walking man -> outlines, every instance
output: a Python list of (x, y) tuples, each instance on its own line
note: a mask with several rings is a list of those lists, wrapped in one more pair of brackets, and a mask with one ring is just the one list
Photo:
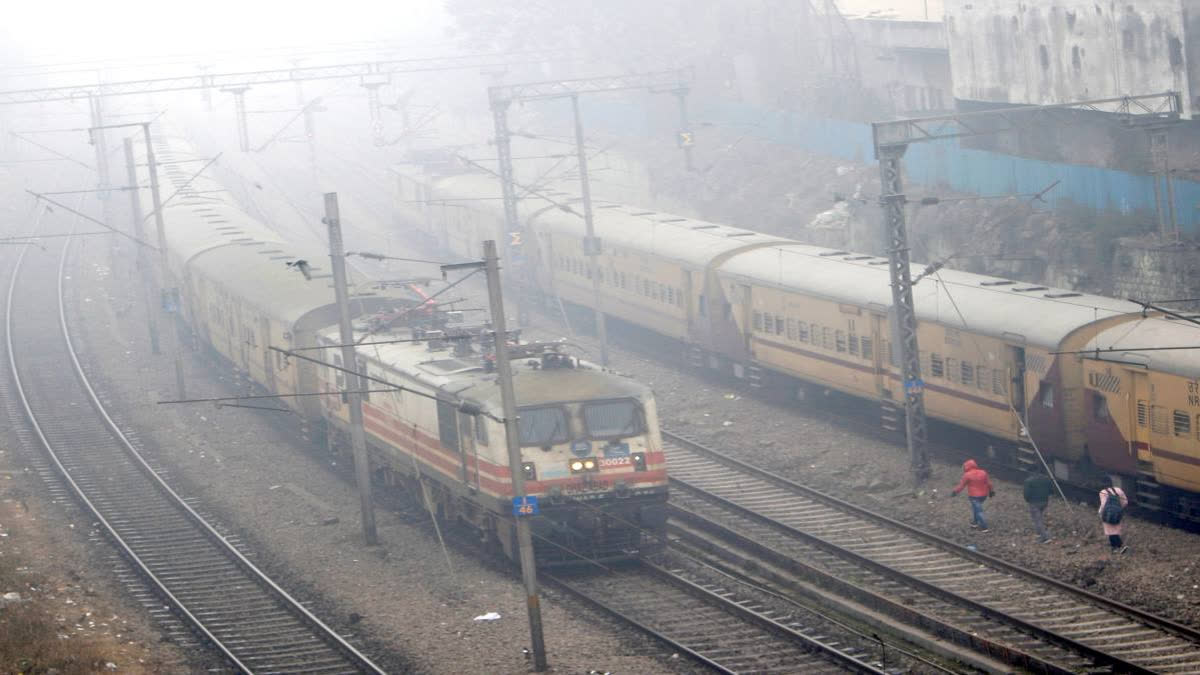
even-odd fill
[(1030, 516), (1035, 530), (1041, 543), (1049, 543), (1053, 539), (1048, 535), (1045, 525), (1044, 516), (1053, 487), (1051, 480), (1043, 474), (1035, 474), (1025, 480), (1023, 486), (1023, 496), (1029, 507)]
[(983, 504), (986, 499), (994, 494), (988, 473), (979, 467), (972, 458), (963, 463), (963, 472), (962, 477), (957, 485), (952, 491), (952, 495), (956, 496), (961, 491), (966, 488), (972, 511), (972, 528), (978, 528), (983, 532), (989, 531), (983, 512)]
[(1123, 554), (1128, 550), (1128, 546), (1124, 545), (1121, 534), (1122, 528), (1121, 521), (1123, 517), (1123, 512), (1128, 503), (1128, 499), (1122, 489), (1114, 485), (1110, 477), (1106, 486), (1100, 493), (1100, 504), (1098, 512), (1101, 518), (1104, 531), (1108, 538), (1112, 552)]

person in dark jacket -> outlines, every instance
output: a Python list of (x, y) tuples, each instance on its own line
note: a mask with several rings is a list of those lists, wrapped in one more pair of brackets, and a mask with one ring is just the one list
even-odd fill
[(1053, 539), (1048, 535), (1045, 525), (1044, 516), (1053, 487), (1053, 483), (1047, 476), (1040, 474), (1030, 476), (1024, 481), (1023, 488), (1024, 498), (1028, 505), (1031, 519), (1035, 530), (1039, 537), (1041, 543), (1048, 543)]
[(972, 511), (972, 528), (978, 528), (983, 532), (989, 531), (983, 512), (983, 504), (986, 499), (994, 494), (988, 473), (979, 467), (972, 458), (963, 463), (963, 475), (956, 487), (952, 491), (952, 495), (956, 496), (961, 491), (966, 488)]

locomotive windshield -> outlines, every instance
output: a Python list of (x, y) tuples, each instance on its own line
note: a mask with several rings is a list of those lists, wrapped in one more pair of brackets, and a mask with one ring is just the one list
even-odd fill
[(583, 415), (588, 436), (594, 438), (625, 436), (635, 435), (644, 431), (641, 416), (636, 405), (632, 400), (585, 404), (583, 408)]
[(518, 422), (520, 442), (521, 446), (542, 446), (562, 443), (568, 441), (568, 422), (564, 409), (557, 407), (544, 407), (540, 408), (520, 408)]

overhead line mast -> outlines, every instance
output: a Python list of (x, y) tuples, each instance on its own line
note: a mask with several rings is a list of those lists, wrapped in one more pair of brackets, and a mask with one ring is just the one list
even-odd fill
[(881, 186), (880, 201), (885, 217), (896, 333), (893, 342), (900, 347), (900, 361), (905, 400), (906, 437), (914, 483), (921, 486), (932, 475), (927, 445), (927, 422), (925, 413), (913, 289), (904, 207), (907, 199), (903, 192), (901, 160), (910, 144), (956, 138), (972, 137), (1019, 130), (1061, 111), (1087, 111), (1115, 114), (1127, 125), (1155, 129), (1178, 120), (1182, 106), (1179, 92), (1118, 97), (1044, 106), (1030, 106), (872, 123), (875, 155), (880, 164)]

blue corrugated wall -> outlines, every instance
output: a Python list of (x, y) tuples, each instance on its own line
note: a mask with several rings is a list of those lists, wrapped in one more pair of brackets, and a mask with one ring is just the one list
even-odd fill
[[(1154, 188), (1151, 176), (1098, 167), (1050, 162), (961, 147), (956, 139), (911, 145), (904, 163), (910, 185), (945, 186), (957, 191), (983, 195), (1027, 194), (1040, 192), (1056, 180), (1061, 182), (1044, 196), (1050, 208), (1067, 203), (1127, 214), (1139, 210), (1154, 218)], [(747, 104), (723, 102), (708, 104), (692, 112), (692, 118), (717, 125), (735, 133), (744, 128), (745, 133), (780, 144), (798, 147), (810, 152), (858, 162), (874, 162), (870, 125), (831, 119), (812, 118), (754, 107)], [(587, 125), (601, 127), (613, 133), (636, 135), (672, 135), (675, 130), (665, 117), (657, 125), (644, 106), (616, 100), (592, 99), (586, 102)], [(1174, 180), (1176, 217), (1184, 234), (1196, 235), (1200, 218), (1200, 182)], [(699, 142), (703, 143), (703, 126), (696, 127)]]

